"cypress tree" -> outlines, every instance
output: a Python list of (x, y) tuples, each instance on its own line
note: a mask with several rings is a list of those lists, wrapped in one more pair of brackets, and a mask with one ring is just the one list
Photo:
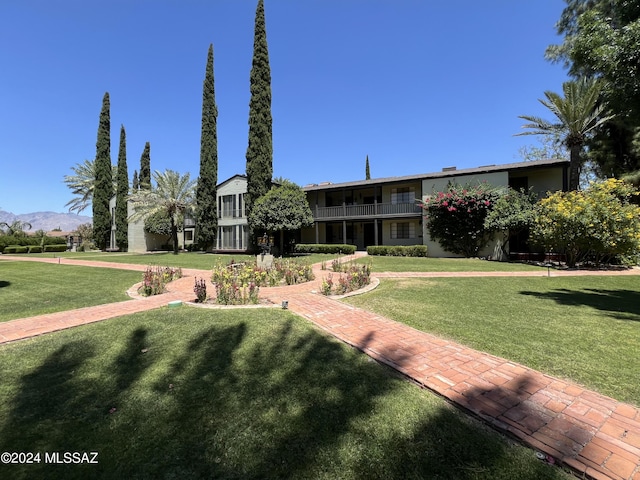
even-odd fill
[(139, 189), (139, 185), (138, 174), (137, 170), (134, 170), (132, 186), (132, 193), (136, 193)]
[(149, 142), (146, 142), (140, 161), (140, 170), (138, 179), (139, 181), (138, 185), (139, 189), (144, 189), (151, 190), (151, 180), (150, 157), (150, 146)]
[[(271, 186), (273, 172), (272, 159), (273, 155), (272, 140), (271, 87), (271, 75), (270, 71), (263, 0), (259, 0), (256, 12), (254, 38), (254, 49), (250, 81), (250, 90), (251, 94), (249, 116), (249, 130), (248, 147), (246, 157), (247, 193), (245, 197), (246, 214), (249, 215), (253, 204), (257, 199), (268, 192)], [(253, 230), (251, 223), (249, 227)]]
[(121, 125), (119, 150), (118, 159), (116, 195), (115, 220), (116, 232), (116, 244), (121, 251), (126, 251), (128, 247), (128, 210), (127, 205), (128, 201), (129, 187), (128, 173), (126, 155), (126, 134), (124, 126)]
[(109, 242), (111, 227), (111, 218), (109, 206), (109, 202), (113, 194), (112, 167), (110, 153), (110, 103), (109, 94), (107, 91), (104, 95), (97, 136), (95, 166), (95, 181), (93, 199), (92, 198), (94, 240), (98, 248), (103, 250), (107, 248)]
[(366, 180), (370, 180), (371, 176), (370, 175), (370, 169), (368, 155), (366, 157)]
[(200, 162), (200, 169), (196, 195), (196, 242), (206, 250), (215, 245), (217, 229), (217, 204), (216, 191), (218, 162), (217, 153), (217, 107), (215, 101), (213, 58), (213, 44), (209, 45), (203, 91)]

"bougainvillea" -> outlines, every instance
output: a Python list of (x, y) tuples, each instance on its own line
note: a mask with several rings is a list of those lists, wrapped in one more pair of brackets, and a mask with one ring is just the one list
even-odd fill
[(489, 211), (500, 196), (500, 191), (486, 183), (482, 183), (475, 185), (469, 185), (449, 184), (446, 191), (434, 193), (421, 203), (425, 213), (425, 221), (431, 239), (438, 242), (445, 251), (467, 257), (477, 256), (479, 251), (488, 244), (493, 232), (485, 227), (484, 222)]
[(634, 256), (640, 253), (640, 207), (630, 201), (639, 194), (631, 185), (617, 179), (610, 179), (599, 183), (593, 183), (584, 191), (557, 192), (540, 201), (537, 206), (531, 237), (546, 249), (565, 254), (568, 266), (573, 267), (581, 261), (589, 260), (599, 263), (618, 257)]

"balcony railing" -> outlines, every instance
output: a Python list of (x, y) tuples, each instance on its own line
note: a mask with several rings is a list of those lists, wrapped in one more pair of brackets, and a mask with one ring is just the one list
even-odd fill
[(244, 209), (223, 209), (219, 214), (218, 218), (243, 218), (244, 216)]
[(314, 213), (314, 219), (370, 218), (388, 217), (395, 216), (410, 216), (419, 215), (422, 211), (421, 207), (414, 203), (379, 203), (375, 204), (349, 205), (326, 207), (316, 207)]

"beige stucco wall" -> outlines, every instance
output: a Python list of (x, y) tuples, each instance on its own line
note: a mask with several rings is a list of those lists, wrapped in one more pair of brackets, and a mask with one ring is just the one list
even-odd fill
[[(419, 245), (423, 244), (422, 231), (418, 219), (394, 219), (390, 220), (382, 220), (382, 245), (398, 245), (402, 246), (413, 245)], [(397, 222), (403, 223), (408, 222), (414, 225), (415, 238), (411, 238), (403, 239), (391, 238), (391, 223), (399, 223)]]

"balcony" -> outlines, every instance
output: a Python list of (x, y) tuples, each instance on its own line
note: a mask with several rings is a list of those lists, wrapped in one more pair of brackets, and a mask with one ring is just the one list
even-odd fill
[(314, 213), (314, 220), (330, 220), (379, 218), (390, 217), (412, 217), (419, 216), (422, 212), (422, 208), (415, 203), (379, 203), (375, 204), (349, 205), (326, 207), (316, 207)]
[(244, 218), (245, 216), (244, 208), (240, 209), (237, 209), (225, 208), (219, 213), (218, 217), (219, 219)]

